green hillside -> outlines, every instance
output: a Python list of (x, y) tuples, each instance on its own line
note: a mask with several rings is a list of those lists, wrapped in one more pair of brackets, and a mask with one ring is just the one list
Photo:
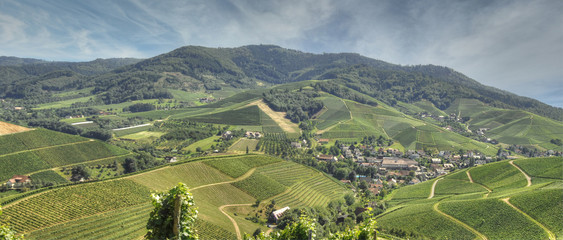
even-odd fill
[(35, 130), (13, 134), (0, 136), (0, 177), (0, 182), (10, 178), (14, 175), (21, 175), (28, 174), (42, 170), (69, 165), (100, 160), (127, 154), (130, 153), (128, 151), (103, 142), (43, 129), (35, 129)]
[[(180, 182), (186, 183), (190, 188), (199, 211), (197, 225), (201, 239), (231, 239), (236, 238), (234, 226), (220, 210), (232, 204), (241, 204), (241, 207), (252, 209), (251, 205), (257, 200), (280, 199), (279, 207), (287, 205), (292, 207), (309, 206), (324, 206), (332, 199), (341, 199), (349, 191), (337, 182), (314, 170), (305, 166), (275, 158), (261, 155), (243, 155), (229, 157), (207, 158), (169, 166), (127, 177), (48, 190), (41, 194), (37, 194), (3, 206), (4, 215), (0, 218), (0, 222), (9, 222), (15, 230), (26, 234), (27, 239), (67, 239), (69, 235), (100, 239), (111, 239), (120, 238), (133, 239), (144, 235), (148, 214), (152, 207), (150, 203), (150, 191), (168, 189)], [(243, 218), (236, 217), (241, 232), (252, 232), (261, 226)], [(302, 195), (293, 197), (293, 190)], [(302, 185), (306, 185), (306, 191), (300, 191)], [(287, 174), (288, 170), (297, 174)]]
[[(545, 176), (537, 176), (544, 172), (557, 172), (563, 175), (563, 159), (559, 158), (533, 158), (514, 161), (526, 172), (530, 174), (532, 184), (527, 187), (525, 175), (508, 161), (494, 163), (455, 172), (435, 180), (397, 189), (386, 199), (389, 205), (389, 209), (377, 218), (382, 232), (403, 236), (424, 237), (435, 239), (449, 238), (462, 239), (484, 238), (491, 239), (558, 239), (563, 238), (563, 210), (561, 198), (563, 197), (563, 183), (560, 178), (550, 178), (555, 173), (549, 173)], [(434, 191), (435, 195), (431, 196), (432, 186), (435, 182)], [(542, 181), (534, 181), (540, 177)]]

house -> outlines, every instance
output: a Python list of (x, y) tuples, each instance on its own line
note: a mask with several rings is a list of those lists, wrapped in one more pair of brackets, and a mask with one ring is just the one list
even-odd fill
[(233, 138), (233, 135), (231, 131), (227, 131), (222, 134), (222, 138), (226, 140), (229, 140)]
[(172, 163), (177, 162), (177, 157), (168, 156), (164, 158), (166, 159), (165, 160), (168, 162)]
[(300, 142), (291, 142), (291, 146), (295, 148), (301, 148), (302, 147)]
[(442, 160), (438, 158), (433, 158), (432, 157), (431, 162), (435, 164), (439, 164), (442, 163)]
[(29, 176), (21, 175), (14, 175), (11, 179), (10, 178), (6, 184), (8, 188), (21, 188), (25, 186), (25, 184), (31, 183), (31, 179)]
[(245, 137), (250, 138), (259, 138), (261, 137), (261, 133), (259, 132), (254, 132), (248, 131), (245, 133)]
[(320, 139), (317, 141), (321, 144), (327, 144), (330, 140), (331, 139), (326, 139), (322, 138), (324, 139)]
[(338, 158), (332, 155), (328, 155), (321, 154), (317, 155), (317, 157), (318, 160), (329, 161), (338, 161)]
[(286, 207), (276, 210), (271, 213), (271, 218), (276, 222), (283, 216), (286, 211), (290, 209), (289, 206), (286, 206)]
[(446, 163), (444, 164), (443, 164), (445, 169), (453, 169), (454, 167), (454, 165), (450, 163)]
[(418, 178), (414, 178), (407, 184), (412, 185), (420, 183), (420, 180)]

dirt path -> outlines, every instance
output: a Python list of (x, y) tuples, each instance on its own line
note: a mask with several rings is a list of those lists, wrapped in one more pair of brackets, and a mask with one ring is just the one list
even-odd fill
[(219, 207), (219, 209), (221, 212), (223, 214), (228, 217), (231, 222), (233, 223), (237, 237), (238, 240), (242, 240), (242, 236), (239, 229), (238, 225), (235, 219), (234, 219), (228, 214), (224, 211), (225, 206), (226, 207), (243, 206), (251, 206), (252, 204), (250, 203), (248, 204), (233, 204), (223, 205)]
[(542, 228), (548, 235), (550, 240), (556, 240), (556, 238), (555, 234), (548, 229), (540, 223), (530, 216), (509, 202), (509, 199), (511, 198), (503, 198), (505, 199), (500, 199), (504, 202), (517, 211), (522, 214), (527, 218)]
[(257, 106), (265, 113), (277, 123), (285, 132), (292, 133), (297, 133), (299, 128), (297, 124), (292, 123), (289, 119), (285, 118), (285, 112), (277, 112), (273, 110), (261, 99), (256, 101), (255, 101), (247, 105), (248, 106), (256, 105)]
[(470, 182), (470, 183), (474, 183), (474, 182), (469, 172), (470, 171), (466, 171), (466, 173)]
[(460, 225), (466, 229), (470, 231), (476, 235), (481, 239), (484, 240), (488, 240), (488, 238), (484, 235), (468, 225), (451, 216), (446, 214), (438, 209), (438, 206), (440, 202), (437, 202), (433, 207), (435, 211), (449, 219), (454, 222)]
[(428, 198), (429, 199), (433, 198), (434, 197), (435, 189), (436, 186), (438, 181), (442, 179), (440, 178), (435, 181), (434, 182), (432, 186), (430, 194)]
[(524, 175), (527, 180), (527, 186), (525, 187), (528, 187), (532, 185), (531, 178), (532, 177), (530, 177), (519, 167), (513, 163), (514, 161), (515, 160), (511, 160), (509, 163), (515, 167)]

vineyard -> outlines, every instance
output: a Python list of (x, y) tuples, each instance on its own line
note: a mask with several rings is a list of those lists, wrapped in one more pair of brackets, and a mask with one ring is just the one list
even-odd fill
[(59, 223), (73, 220), (95, 214), (118, 209), (134, 205), (148, 202), (150, 194), (149, 189), (134, 182), (129, 180), (114, 181), (85, 184), (56, 189), (31, 197), (3, 209), (2, 223), (9, 222), (17, 232), (26, 232), (51, 226)]
[(548, 158), (536, 158), (517, 160), (513, 162), (520, 167), (524, 171), (529, 175), (533, 177), (549, 178), (558, 179), (563, 179), (563, 162), (561, 157), (552, 157)]
[(280, 161), (279, 159), (267, 156), (261, 155), (251, 155), (247, 156), (223, 159), (208, 160), (203, 162), (210, 166), (215, 168), (233, 178), (239, 177), (250, 170), (252, 168), (261, 166), (273, 163)]
[(492, 239), (547, 239), (547, 234), (539, 227), (505, 203), (498, 199), (481, 199), (483, 200), (454, 201), (444, 202), (439, 205), (439, 209), (445, 213), (450, 215), (474, 228)]
[(268, 154), (272, 155), (285, 157), (286, 156), (292, 156), (296, 154), (297, 150), (291, 146), (291, 141), (285, 133), (266, 133), (260, 140), (256, 146), (256, 150), (262, 151)]
[(265, 175), (258, 173), (254, 173), (249, 177), (241, 181), (231, 183), (236, 187), (244, 191), (258, 200), (263, 200), (279, 194), (285, 190), (285, 186), (281, 184), (273, 179)]
[(327, 97), (322, 100), (327, 109), (317, 120), (319, 122), (317, 126), (318, 129), (325, 129), (331, 126), (340, 122), (345, 121), (350, 119), (350, 114), (346, 106), (342, 100), (338, 98), (334, 97)]
[(344, 187), (328, 178), (320, 173), (316, 173), (313, 177), (309, 178), (305, 181), (299, 182), (291, 186), (288, 192), (274, 198), (277, 206), (288, 206), (292, 207), (305, 206), (326, 206), (330, 201), (335, 200), (342, 199), (344, 195), (348, 192)]
[(250, 106), (241, 109), (235, 110), (229, 110), (221, 112), (204, 115), (200, 115), (186, 118), (187, 119), (200, 122), (213, 123), (217, 124), (240, 125), (260, 125), (260, 109), (256, 106)]
[[(383, 233), (389, 233), (406, 238), (433, 238), (473, 239), (477, 233), (482, 234), (489, 239), (548, 239), (548, 231), (554, 233), (559, 240), (563, 235), (563, 182), (557, 179), (543, 178), (539, 181), (532, 176), (532, 186), (526, 188), (526, 181), (523, 174), (507, 161), (502, 161), (455, 172), (443, 177), (436, 183), (434, 197), (430, 199), (431, 185), (435, 180), (399, 188), (386, 197), (388, 210), (378, 217), (378, 223)], [(515, 161), (531, 172), (548, 172), (552, 168), (557, 168), (559, 163), (550, 159), (523, 159)], [(508, 201), (523, 212), (519, 212), (504, 201)], [(466, 173), (469, 172), (475, 183), (471, 183)], [(490, 194), (481, 184), (492, 189)], [(547, 229), (542, 228), (539, 224), (543, 224)], [(473, 229), (473, 233), (466, 229)]]
[(191, 188), (203, 185), (219, 182), (228, 181), (232, 179), (216, 169), (209, 166), (201, 162), (193, 162), (195, 163), (184, 164), (168, 167), (161, 168), (147, 173), (133, 176), (130, 179), (153, 190), (163, 191), (175, 186), (178, 182), (182, 182)]
[(30, 177), (35, 184), (51, 184), (55, 185), (62, 184), (70, 182), (69, 181), (63, 177), (52, 170), (45, 170), (47, 171), (42, 171), (31, 175)]
[(81, 137), (57, 132), (44, 129), (35, 129), (37, 130), (23, 132), (15, 134), (0, 136), (0, 156), (6, 154), (27, 150), (58, 145), (71, 143), (84, 141), (88, 139)]

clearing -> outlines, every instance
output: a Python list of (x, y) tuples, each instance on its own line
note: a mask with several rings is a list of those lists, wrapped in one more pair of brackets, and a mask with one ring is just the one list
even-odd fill
[(298, 129), (299, 129), (297, 124), (291, 122), (289, 119), (285, 118), (286, 113), (284, 112), (277, 112), (273, 110), (261, 99), (251, 103), (246, 106), (250, 106), (255, 105), (257, 106), (265, 113), (277, 123), (285, 132), (290, 133), (298, 133)]
[(0, 135), (4, 135), (9, 134), (33, 130), (28, 128), (0, 121)]

